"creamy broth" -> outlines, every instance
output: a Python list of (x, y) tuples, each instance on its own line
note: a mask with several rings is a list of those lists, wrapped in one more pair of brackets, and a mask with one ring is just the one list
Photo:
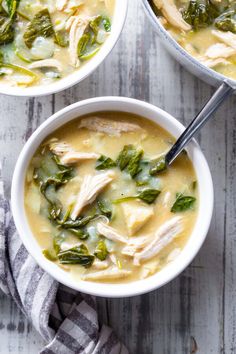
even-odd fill
[(198, 0), (169, 0), (165, 2), (158, 0), (151, 0), (152, 5), (163, 24), (170, 33), (187, 52), (204, 64), (218, 72), (233, 79), (236, 79), (236, 8), (235, 1), (230, 1), (224, 0), (220, 1)]
[[(129, 114), (116, 112), (99, 113), (74, 120), (53, 133), (39, 148), (32, 160), (28, 169), (25, 184), (25, 210), (32, 231), (47, 258), (57, 264), (78, 279), (105, 282), (128, 282), (145, 278), (159, 271), (178, 256), (188, 240), (196, 221), (198, 206), (198, 191), (196, 177), (192, 164), (186, 153), (182, 154), (170, 168), (166, 169), (163, 165), (163, 158), (175, 139), (162, 128), (146, 119)], [(68, 169), (65, 181), (55, 189), (48, 183), (48, 191), (43, 184), (48, 176), (55, 178), (55, 166), (51, 166), (51, 157), (56, 158), (62, 170)], [(67, 251), (74, 247), (80, 248), (81, 244), (86, 245), (85, 255), (89, 255), (88, 268), (82, 265), (77, 252)], [(75, 223), (87, 217), (92, 218), (85, 226), (79, 227)], [(50, 215), (49, 208), (52, 202), (60, 205)], [(147, 248), (152, 244), (151, 253)], [(70, 264), (71, 259), (75, 260), (75, 264)], [(124, 151), (129, 151), (129, 155), (125, 155)], [(99, 183), (103, 183), (103, 187), (99, 188)], [(85, 179), (89, 179), (86, 186)]]
[(14, 10), (3, 0), (1, 4), (2, 21), (8, 22), (10, 27), (5, 36), (0, 25), (0, 52), (1, 56), (0, 77), (0, 82), (5, 83), (10, 86), (21, 86), (44, 85), (52, 83), (59, 79), (71, 74), (76, 70), (78, 70), (97, 54), (103, 44), (109, 36), (112, 28), (112, 17), (115, 4), (115, 0), (37, 0), (35, 1), (23, 0), (18, 1), (18, 7)]

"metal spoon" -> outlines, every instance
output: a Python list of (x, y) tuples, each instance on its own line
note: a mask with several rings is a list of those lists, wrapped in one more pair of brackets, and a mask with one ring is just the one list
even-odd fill
[(193, 137), (212, 116), (215, 111), (217, 110), (227, 97), (229, 97), (234, 91), (236, 89), (227, 82), (225, 80), (195, 118), (190, 124), (172, 147), (165, 157), (166, 166), (170, 165), (182, 151), (188, 143)]

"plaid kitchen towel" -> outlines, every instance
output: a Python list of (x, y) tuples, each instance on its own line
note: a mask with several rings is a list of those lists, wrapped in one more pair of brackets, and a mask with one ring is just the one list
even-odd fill
[(25, 249), (16, 231), (15, 226), (10, 211), (9, 204), (4, 197), (3, 181), (0, 176), (0, 289), (7, 295), (12, 297), (21, 310), (34, 326), (48, 344), (42, 349), (41, 354), (114, 354), (128, 354), (127, 349), (118, 340), (112, 329), (104, 325), (100, 329), (96, 310), (96, 301), (94, 297), (76, 292), (58, 283), (39, 267)]

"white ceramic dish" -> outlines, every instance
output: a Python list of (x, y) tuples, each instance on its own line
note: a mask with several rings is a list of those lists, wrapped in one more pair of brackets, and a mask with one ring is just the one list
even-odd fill
[(236, 80), (231, 79), (207, 67), (201, 63), (182, 48), (168, 32), (163, 26), (156, 16), (148, 0), (142, 0), (143, 5), (146, 13), (158, 34), (162, 42), (166, 48), (178, 62), (182, 65), (189, 71), (204, 81), (212, 85), (216, 86), (226, 80), (230, 82), (236, 88)]
[(171, 116), (159, 108), (147, 103), (133, 99), (116, 97), (101, 97), (91, 99), (76, 103), (62, 110), (55, 114), (41, 125), (33, 134), (27, 142), (22, 151), (17, 162), (13, 177), (11, 198), (13, 215), (18, 232), (26, 248), (40, 266), (53, 277), (60, 282), (74, 289), (97, 296), (110, 297), (123, 297), (132, 296), (148, 292), (160, 287), (172, 280), (186, 268), (196, 255), (204, 241), (208, 231), (212, 215), (213, 207), (213, 186), (211, 176), (208, 165), (197, 143), (193, 141), (190, 143), (187, 150), (195, 168), (199, 185), (199, 212), (196, 224), (188, 242), (178, 258), (172, 263), (168, 265), (158, 273), (146, 279), (126, 284), (109, 284), (80, 281), (76, 281), (66, 272), (53, 263), (49, 261), (43, 256), (40, 248), (29, 227), (24, 208), (24, 184), (27, 167), (36, 150), (43, 140), (56, 129), (75, 118), (83, 115), (100, 111), (117, 111), (133, 113), (147, 118), (157, 123), (177, 138), (184, 131), (184, 126)]
[(24, 88), (20, 87), (11, 87), (0, 83), (0, 94), (4, 94), (14, 96), (25, 96), (29, 97), (36, 96), (42, 96), (52, 94), (66, 89), (80, 82), (88, 76), (102, 63), (112, 50), (118, 40), (123, 28), (125, 22), (128, 6), (128, 0), (117, 0), (115, 7), (111, 33), (107, 40), (96, 55), (79, 69), (75, 71), (68, 76), (53, 83), (48, 85), (32, 86)]

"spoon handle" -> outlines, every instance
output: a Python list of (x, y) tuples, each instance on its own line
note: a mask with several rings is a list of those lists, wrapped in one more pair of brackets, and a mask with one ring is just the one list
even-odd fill
[(195, 118), (186, 129), (173, 146), (166, 156), (166, 165), (170, 165), (181, 152), (187, 144), (192, 138), (201, 128), (212, 116), (212, 115), (229, 95), (233, 93), (234, 89), (231, 85), (224, 81), (214, 94)]

